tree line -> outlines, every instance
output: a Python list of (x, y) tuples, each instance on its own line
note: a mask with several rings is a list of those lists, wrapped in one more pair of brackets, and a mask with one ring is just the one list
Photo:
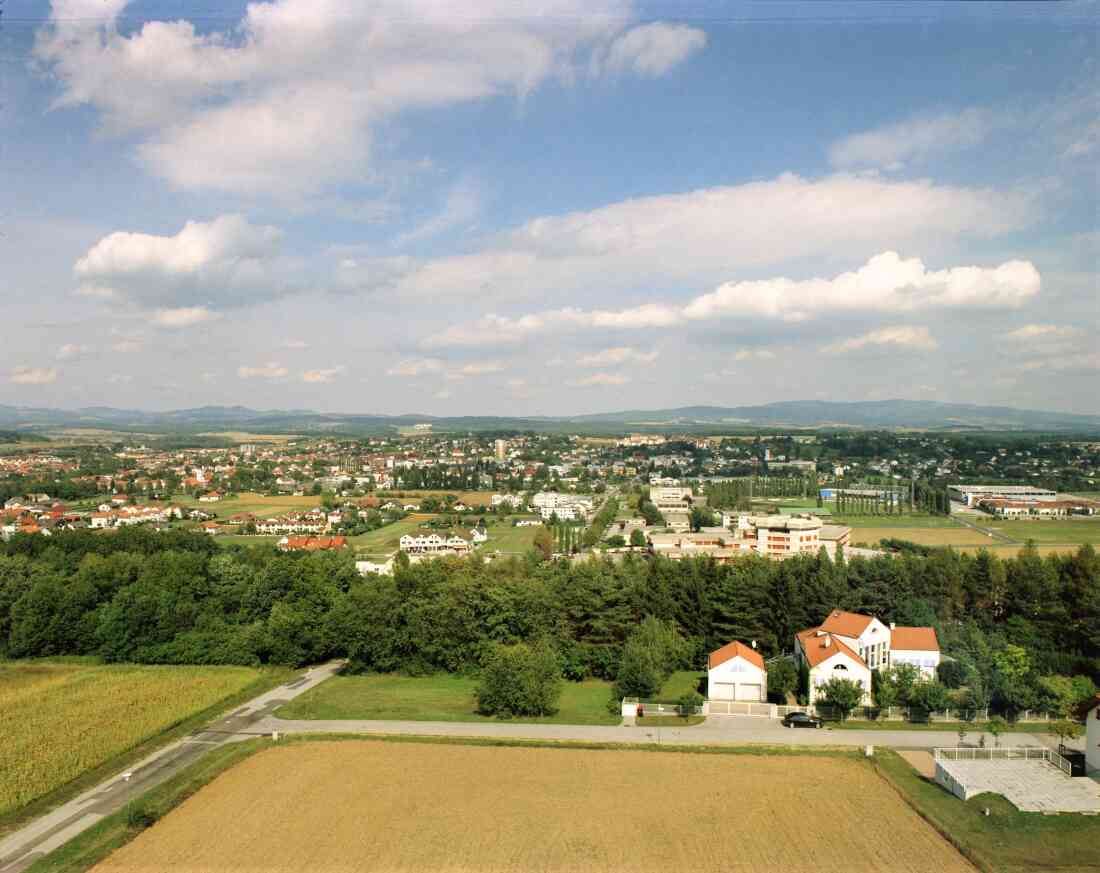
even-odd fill
[(971, 557), (949, 549), (832, 563), (824, 553), (774, 563), (754, 555), (725, 565), (706, 558), (681, 561), (631, 554), (618, 561), (594, 559), (578, 563), (546, 559), (536, 549), (523, 557), (485, 561), (479, 556), (398, 564), (392, 576), (359, 576), (350, 553), (281, 553), (269, 546), (221, 548), (204, 534), (127, 528), (106, 536), (78, 530), (48, 537), (18, 534), (0, 548), (0, 655), (13, 658), (92, 654), (108, 660), (150, 663), (305, 664), (336, 656), (349, 658), (354, 669), (387, 672), (479, 672), (495, 645), (550, 641), (566, 678), (618, 678), (626, 640), (649, 616), (668, 624), (684, 639), (684, 663), (702, 668), (706, 653), (733, 639), (754, 640), (767, 658), (792, 650), (794, 632), (817, 624), (837, 606), (906, 625), (934, 625), (944, 650), (976, 671), (958, 682), (984, 681), (991, 691), (997, 653), (1015, 645), (1026, 653), (1026, 665), (1012, 667), (1018, 704), (1026, 703), (1041, 677), (1087, 675), (1100, 682), (1100, 557), (1087, 545), (1074, 554), (1042, 557), (1030, 546), (1010, 560), (983, 551)]

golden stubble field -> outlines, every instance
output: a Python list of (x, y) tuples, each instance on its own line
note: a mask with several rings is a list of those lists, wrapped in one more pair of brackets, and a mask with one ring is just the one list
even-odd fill
[(848, 873), (973, 873), (973, 868), (878, 777), (857, 759), (811, 756), (720, 755), (470, 746), (366, 741), (291, 744), (265, 750), (222, 775), (96, 868), (96, 873), (299, 873), (520, 873), (574, 873), (698, 871), (844, 871)]

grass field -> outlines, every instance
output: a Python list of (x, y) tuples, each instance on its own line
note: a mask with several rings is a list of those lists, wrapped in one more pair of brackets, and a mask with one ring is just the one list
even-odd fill
[[(477, 714), (474, 696), (478, 681), (474, 678), (442, 674), (426, 677), (410, 677), (388, 674), (334, 676), (278, 710), (276, 716), (289, 719), (367, 719), (482, 722), (497, 721), (492, 717)], [(565, 682), (559, 704), (559, 712), (554, 716), (514, 720), (523, 723), (614, 725), (621, 723), (620, 715), (609, 713), (610, 684), (600, 680), (588, 680), (583, 682)]]
[[(874, 760), (876, 768), (923, 818), (946, 835), (983, 869), (997, 873), (1032, 873), (1036, 871), (1057, 871), (1061, 873), (1096, 873), (1100, 868), (1100, 817), (1064, 814), (1048, 815), (1021, 812), (1000, 795), (984, 794), (963, 802), (919, 774), (895, 752), (879, 749)], [(990, 816), (982, 814), (988, 807)]]
[(400, 537), (407, 533), (411, 533), (417, 530), (425, 520), (434, 516), (418, 514), (409, 516), (375, 530), (349, 538), (348, 542), (350, 546), (360, 553), (375, 556), (387, 556), (398, 549)]
[(962, 526), (947, 517), (915, 514), (898, 516), (872, 515), (847, 516), (835, 514), (830, 523), (842, 524), (852, 527), (854, 533), (863, 528), (892, 528), (961, 530)]
[(504, 554), (523, 554), (532, 548), (536, 532), (542, 528), (536, 526), (516, 527), (507, 522), (502, 524), (490, 525), (487, 529), (489, 537), (488, 541), (480, 546), (483, 551), (490, 552), (499, 551)]
[(246, 688), (260, 676), (259, 671), (247, 668), (205, 667), (158, 667), (38, 662), (14, 662), (0, 665), (0, 818), (52, 791), (191, 716)]
[(481, 507), (490, 505), (492, 495), (498, 492), (488, 491), (451, 491), (429, 490), (411, 490), (399, 489), (392, 492), (379, 492), (375, 495), (382, 499), (392, 494), (402, 496), (393, 498), (401, 502), (406, 499), (417, 500), (428, 497), (442, 499), (448, 494), (453, 495), (460, 501), (469, 506)]
[(350, 741), (302, 743), (271, 747), (235, 765), (95, 868), (100, 873), (140, 873), (168, 870), (267, 871), (271, 873), (346, 871), (446, 871), (452, 873), (542, 871), (662, 873), (688, 865), (698, 872), (777, 870), (796, 872), (840, 869), (874, 873), (970, 873), (974, 869), (867, 764), (851, 756), (726, 754)]
[(172, 497), (172, 502), (187, 508), (198, 508), (214, 513), (221, 519), (240, 513), (248, 512), (261, 517), (274, 516), (290, 511), (303, 511), (321, 506), (322, 499), (317, 496), (297, 496), (289, 495), (269, 496), (243, 491), (238, 497), (224, 499), (214, 503), (203, 503), (188, 495), (179, 494)]
[(1047, 520), (1001, 521), (992, 520), (977, 522), (983, 526), (1022, 542), (1032, 538), (1038, 544), (1078, 545), (1088, 543), (1095, 545), (1100, 544), (1100, 518), (1082, 518), (1078, 520)]
[(978, 531), (958, 526), (949, 528), (899, 527), (867, 527), (853, 528), (850, 539), (852, 544), (864, 543), (872, 545), (885, 538), (893, 538), (905, 540), (928, 546), (988, 546), (999, 542)]

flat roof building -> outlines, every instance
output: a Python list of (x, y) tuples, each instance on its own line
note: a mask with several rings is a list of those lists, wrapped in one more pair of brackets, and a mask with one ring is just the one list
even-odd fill
[(1055, 491), (1034, 486), (1004, 485), (997, 484), (979, 485), (956, 485), (948, 485), (950, 499), (963, 503), (968, 507), (973, 506), (983, 499), (1000, 498), (1015, 500), (1054, 500), (1058, 496)]

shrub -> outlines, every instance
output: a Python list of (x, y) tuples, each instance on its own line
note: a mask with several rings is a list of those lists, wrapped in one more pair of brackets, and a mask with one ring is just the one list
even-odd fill
[(842, 720), (846, 719), (851, 712), (862, 700), (864, 691), (862, 686), (859, 682), (847, 679), (835, 678), (829, 680), (820, 687), (820, 694), (822, 701), (834, 708), (840, 715)]
[(140, 802), (128, 804), (127, 811), (127, 823), (130, 828), (142, 830), (152, 826), (159, 818), (158, 814), (144, 803)]
[(507, 718), (517, 716), (541, 716), (556, 713), (562, 679), (558, 655), (548, 643), (542, 642), (533, 645), (519, 644), (511, 646), (498, 645), (493, 648), (485, 665), (481, 682), (476, 691), (479, 713)]
[(686, 719), (694, 714), (696, 708), (702, 705), (703, 699), (696, 691), (682, 695), (678, 700), (679, 712), (680, 716)]

